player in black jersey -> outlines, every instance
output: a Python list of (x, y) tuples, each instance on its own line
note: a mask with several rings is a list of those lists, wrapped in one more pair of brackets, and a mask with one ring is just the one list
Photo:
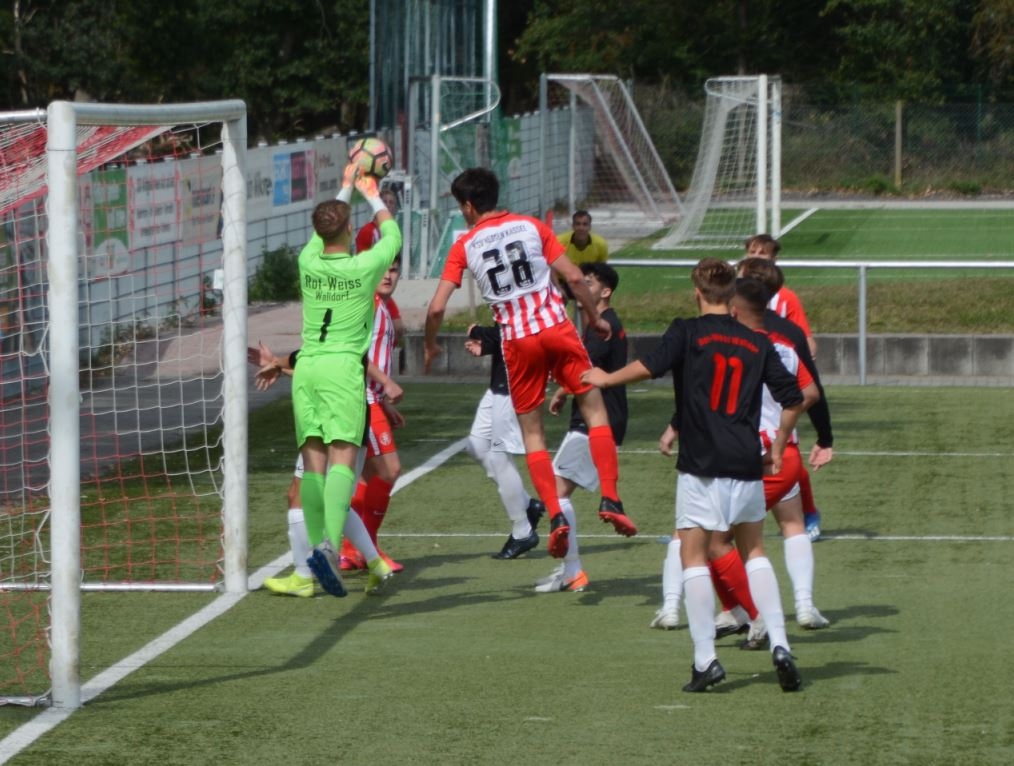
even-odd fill
[[(568, 551), (561, 565), (546, 577), (536, 581), (535, 592), (583, 591), (589, 583), (578, 552), (575, 512), (570, 498), (578, 486), (592, 493), (599, 489), (599, 481), (589, 446), (588, 427), (575, 400), (572, 404), (569, 426), (553, 460), (557, 491), (562, 512), (566, 515), (571, 530)], [(614, 268), (603, 262), (587, 262), (580, 265), (586, 284), (601, 317), (609, 323), (612, 333), (607, 341), (586, 327), (582, 340), (593, 366), (609, 371), (620, 369), (627, 363), (627, 338), (619, 316), (609, 303), (619, 283), (619, 276)], [(602, 392), (611, 431), (616, 445), (622, 444), (626, 432), (628, 412), (625, 386), (618, 386)], [(568, 393), (561, 386), (552, 396), (549, 407), (551, 413), (557, 415), (562, 412)], [(611, 522), (619, 516), (630, 535), (635, 534), (638, 528), (625, 514), (619, 511)]]
[(676, 496), (676, 527), (680, 535), (685, 604), (695, 653), (691, 680), (682, 688), (689, 692), (700, 692), (724, 679), (725, 673), (715, 653), (714, 595), (706, 557), (711, 534), (732, 528), (746, 564), (752, 596), (768, 628), (779, 685), (786, 691), (798, 690), (802, 680), (790, 654), (776, 575), (763, 550), (762, 536), (765, 508), (762, 480), (764, 467), (758, 435), (763, 384), (783, 408), (777, 437), (769, 450), (772, 471), (779, 471), (785, 443), (801, 412), (803, 398), (794, 376), (786, 370), (768, 338), (741, 325), (728, 313), (735, 286), (736, 272), (727, 262), (707, 257), (698, 263), (691, 274), (700, 317), (673, 320), (654, 350), (612, 374), (596, 368), (584, 375), (586, 381), (600, 387), (623, 385), (672, 372), (676, 407), (674, 427), (679, 434), (678, 477)]

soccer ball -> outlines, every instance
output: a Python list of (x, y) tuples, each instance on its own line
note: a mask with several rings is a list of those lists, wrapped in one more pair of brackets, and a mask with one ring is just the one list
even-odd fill
[(349, 161), (359, 166), (363, 173), (374, 176), (379, 179), (387, 175), (393, 166), (393, 158), (390, 150), (384, 141), (378, 138), (371, 137), (357, 140), (349, 150), (348, 155)]

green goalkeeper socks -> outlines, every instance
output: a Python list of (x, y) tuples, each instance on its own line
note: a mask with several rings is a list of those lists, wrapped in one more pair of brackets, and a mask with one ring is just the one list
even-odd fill
[(304, 472), (300, 485), (300, 501), (302, 505), (307, 537), (311, 548), (315, 547), (323, 541), (325, 530), (325, 477), (320, 473)]
[(329, 470), (323, 487), (324, 509), (324, 525), (329, 538), (336, 547), (340, 546), (346, 519), (348, 515), (351, 499), (356, 482), (356, 478), (351, 468), (343, 465), (334, 465)]

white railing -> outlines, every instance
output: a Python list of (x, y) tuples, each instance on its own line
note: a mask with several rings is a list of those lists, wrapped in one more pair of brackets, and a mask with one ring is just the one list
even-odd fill
[[(867, 296), (868, 272), (872, 269), (1014, 269), (1014, 261), (973, 261), (969, 260), (911, 261), (884, 260), (880, 261), (827, 260), (781, 260), (777, 263), (784, 270), (800, 268), (827, 268), (856, 270), (858, 274), (858, 368), (860, 385), (867, 385)], [(619, 258), (608, 261), (613, 267), (619, 266), (665, 268), (680, 267), (691, 268), (697, 264), (697, 260), (685, 259), (630, 259)]]

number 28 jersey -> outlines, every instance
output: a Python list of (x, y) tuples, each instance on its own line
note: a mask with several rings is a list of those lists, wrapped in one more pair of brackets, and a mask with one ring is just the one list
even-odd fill
[(679, 435), (678, 471), (701, 477), (718, 477), (758, 481), (764, 475), (759, 430), (762, 400), (762, 386), (766, 384), (774, 399), (785, 408), (802, 402), (802, 395), (795, 377), (786, 370), (777, 351), (766, 336), (746, 327), (729, 315), (706, 314), (693, 319), (676, 319), (670, 324), (658, 345), (640, 360), (655, 378), (672, 371), (676, 403), (676, 425)]
[(513, 340), (535, 334), (568, 320), (562, 297), (552, 282), (550, 264), (566, 252), (550, 228), (535, 218), (503, 211), (484, 218), (452, 245), (441, 277), (460, 287), (465, 269), (470, 270), (485, 301), (490, 305), (495, 323), (500, 324), (504, 340)]

